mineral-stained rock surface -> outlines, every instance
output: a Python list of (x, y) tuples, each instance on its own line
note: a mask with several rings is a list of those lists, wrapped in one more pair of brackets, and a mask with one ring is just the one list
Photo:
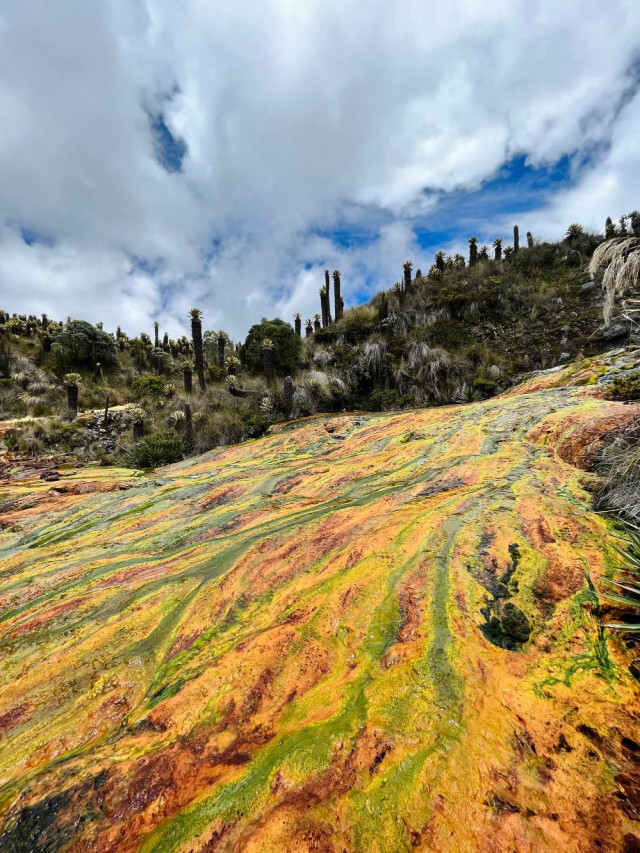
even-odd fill
[(0, 596), (0, 849), (17, 853), (164, 851), (492, 851), (636, 851), (640, 834), (640, 709), (638, 683), (628, 671), (633, 654), (599, 628), (596, 591), (610, 559), (613, 527), (590, 508), (589, 474), (575, 466), (602, 429), (628, 419), (634, 407), (601, 401), (593, 387), (570, 387), (557, 372), (489, 402), (409, 413), (318, 418), (279, 428), (263, 439), (186, 461), (146, 477), (115, 469), (63, 470), (52, 483), (34, 474), (0, 484), (2, 512)]

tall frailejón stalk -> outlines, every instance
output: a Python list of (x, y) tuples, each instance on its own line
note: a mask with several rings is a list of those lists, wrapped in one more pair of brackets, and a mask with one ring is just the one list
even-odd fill
[(202, 328), (202, 313), (199, 309), (195, 308), (190, 311), (192, 339), (196, 372), (198, 376), (199, 385), (202, 392), (206, 391), (206, 384), (204, 368), (204, 358)]
[(336, 322), (339, 321), (342, 316), (341, 278), (340, 271), (336, 269), (333, 273), (334, 295), (334, 314)]

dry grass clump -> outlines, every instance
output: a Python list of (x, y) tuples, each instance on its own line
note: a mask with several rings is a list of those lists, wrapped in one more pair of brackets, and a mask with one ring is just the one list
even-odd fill
[(631, 422), (626, 428), (616, 433), (599, 452), (596, 462), (596, 468), (603, 478), (603, 487), (598, 500), (600, 507), (612, 510), (634, 524), (640, 523), (640, 416)]
[(619, 237), (603, 242), (594, 252), (589, 268), (589, 273), (594, 279), (601, 281), (605, 297), (603, 310), (605, 322), (609, 324), (612, 320), (616, 298), (622, 297), (637, 286), (640, 279), (640, 237)]
[(410, 343), (406, 354), (399, 367), (394, 373), (395, 380), (402, 393), (411, 393), (417, 405), (428, 402), (444, 403), (450, 401), (457, 396), (460, 377), (460, 369), (448, 351), (440, 347), (431, 347), (425, 342), (415, 341)]
[(16, 354), (9, 357), (10, 379), (4, 381), (0, 397), (0, 417), (8, 419), (15, 417), (36, 416), (51, 414), (62, 399), (62, 389), (52, 381), (50, 375), (38, 367), (27, 357)]

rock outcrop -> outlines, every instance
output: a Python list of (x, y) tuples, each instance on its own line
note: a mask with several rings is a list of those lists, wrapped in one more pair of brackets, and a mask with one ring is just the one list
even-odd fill
[(321, 417), (279, 428), (263, 439), (208, 454), (164, 469), (153, 479), (114, 469), (59, 470), (56, 482), (34, 477), (2, 482), (0, 633), (3, 689), (0, 693), (0, 848), (15, 851), (372, 851), (634, 851), (640, 832), (639, 685), (629, 670), (631, 654), (599, 626), (597, 590), (614, 540), (610, 521), (591, 510), (590, 475), (581, 469), (585, 449), (607, 426), (628, 418), (635, 407), (599, 400), (600, 389), (572, 367), (541, 376), (499, 398), (481, 403), (395, 414)]

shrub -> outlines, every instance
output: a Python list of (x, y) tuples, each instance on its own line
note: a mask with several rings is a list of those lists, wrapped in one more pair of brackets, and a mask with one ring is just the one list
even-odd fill
[(185, 447), (183, 439), (176, 430), (168, 430), (146, 436), (134, 447), (125, 454), (124, 461), (127, 466), (137, 468), (152, 468), (176, 462), (183, 458), (185, 454)]
[(351, 309), (345, 312), (339, 323), (335, 325), (336, 330), (343, 332), (347, 341), (352, 344), (356, 344), (367, 339), (378, 328), (378, 313), (375, 309), (368, 305), (363, 305)]
[(11, 431), (6, 433), (3, 440), (5, 445), (8, 451), (13, 452), (17, 450), (19, 445), (19, 440), (17, 435), (15, 431)]
[(69, 320), (61, 329), (54, 333), (52, 340), (52, 347), (59, 355), (64, 362), (76, 366), (83, 366), (94, 367), (98, 362), (103, 366), (117, 365), (117, 350), (116, 343), (111, 335), (85, 321), (79, 320)]
[(473, 381), (473, 388), (480, 392), (483, 397), (489, 397), (495, 395), (497, 388), (497, 382), (488, 378), (478, 376)]
[(79, 421), (67, 422), (59, 420), (54, 420), (48, 423), (40, 425), (40, 429), (34, 426), (34, 431), (48, 447), (59, 447), (67, 451), (73, 451), (87, 445), (90, 438), (84, 425)]
[(334, 347), (331, 353), (332, 357), (332, 363), (335, 368), (341, 370), (347, 370), (352, 368), (358, 351), (350, 344), (343, 345)]
[(435, 347), (441, 346), (450, 349), (455, 349), (463, 346), (469, 342), (471, 335), (468, 326), (464, 323), (458, 320), (441, 318), (437, 320), (427, 328), (426, 338), (430, 346)]
[(509, 261), (510, 270), (531, 274), (543, 270), (553, 269), (560, 257), (566, 254), (566, 249), (556, 244), (542, 243), (529, 248), (525, 251), (520, 251), (511, 257)]
[(246, 437), (251, 438), (257, 438), (265, 434), (269, 428), (270, 422), (265, 413), (253, 413), (247, 412), (242, 414), (242, 420), (246, 433)]
[(133, 399), (138, 400), (148, 397), (154, 399), (159, 399), (165, 396), (165, 385), (164, 381), (161, 377), (152, 375), (136, 376), (131, 385), (131, 390)]
[(229, 445), (242, 441), (245, 436), (244, 426), (240, 415), (234, 411), (219, 412), (214, 411), (205, 413), (198, 412), (194, 414), (194, 444), (193, 449), (195, 453), (203, 453), (216, 447)]
[(315, 343), (323, 345), (331, 345), (336, 341), (337, 335), (337, 330), (335, 325), (334, 325), (316, 330), (314, 333), (313, 339)]
[(224, 382), (228, 374), (227, 368), (221, 368), (216, 365), (209, 365), (207, 369), (207, 375), (209, 380), (216, 383)]
[(254, 324), (250, 329), (241, 351), (241, 361), (250, 371), (261, 372), (263, 368), (263, 341), (268, 340), (274, 343), (271, 355), (271, 362), (274, 373), (281, 375), (293, 374), (299, 366), (302, 342), (293, 329), (288, 323), (277, 318), (272, 320), (263, 319), (260, 324)]
[(394, 389), (378, 389), (367, 397), (363, 398), (359, 398), (356, 402), (356, 408), (361, 410), (370, 411), (383, 411), (399, 409), (409, 406), (414, 406), (415, 402), (411, 394), (402, 394), (398, 391)]
[(18, 450), (22, 454), (36, 458), (40, 456), (44, 453), (44, 445), (42, 441), (34, 436), (29, 434), (27, 434), (18, 438)]
[(29, 414), (34, 417), (47, 416), (53, 414), (53, 407), (41, 399), (31, 398), (27, 401), (29, 405)]

